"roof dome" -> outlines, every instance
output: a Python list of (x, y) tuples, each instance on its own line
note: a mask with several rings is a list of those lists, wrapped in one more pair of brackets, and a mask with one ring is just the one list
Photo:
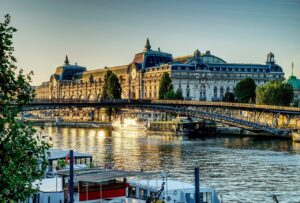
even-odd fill
[(274, 54), (271, 52), (269, 52), (267, 56), (268, 57), (274, 57)]
[(282, 68), (278, 65), (276, 64), (272, 64), (271, 67), (271, 72), (283, 72)]
[(268, 52), (267, 59), (266, 63), (269, 64), (275, 64), (275, 56), (271, 51), (269, 54)]
[(298, 79), (296, 78), (298, 77), (291, 75), (293, 76), (291, 76), (284, 82), (291, 84), (294, 90), (300, 90), (300, 80)]

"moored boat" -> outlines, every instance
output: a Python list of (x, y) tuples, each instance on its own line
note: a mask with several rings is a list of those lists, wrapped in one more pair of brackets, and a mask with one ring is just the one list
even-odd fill
[(119, 120), (112, 122), (112, 127), (116, 130), (120, 130), (120, 131), (124, 130), (131, 131), (143, 131), (147, 130), (147, 122), (141, 119), (135, 118), (125, 118), (123, 121)]
[[(72, 194), (74, 202), (80, 202), (131, 203), (140, 203), (161, 202), (171, 203), (175, 202), (188, 203), (195, 203), (196, 190), (197, 191), (199, 203), (220, 203), (219, 199), (216, 192), (213, 188), (203, 186), (199, 187), (199, 170), (195, 179), (195, 183), (198, 189), (192, 184), (185, 182), (170, 179), (168, 173), (156, 172), (134, 171), (117, 170), (107, 166), (106, 168), (95, 167), (92, 163), (92, 156), (88, 154), (79, 152), (72, 152), (73, 161), (71, 160), (68, 152), (60, 149), (51, 149), (49, 152), (49, 166), (44, 179), (36, 181), (32, 183), (34, 187), (39, 187), (39, 192), (28, 199), (28, 203), (40, 202), (38, 203), (66, 202), (70, 202), (70, 195)], [(68, 164), (57, 168), (57, 170), (53, 170), (53, 164), (60, 165), (59, 162), (63, 160)], [(90, 167), (86, 165), (88, 159), (90, 163)], [(72, 187), (70, 187), (70, 182), (73, 182)], [(71, 171), (69, 166), (73, 166)], [(85, 164), (81, 164), (83, 160)]]
[[(129, 171), (109, 169), (99, 168), (84, 168), (86, 169), (74, 170), (74, 202), (78, 203), (82, 202), (131, 203), (162, 202), (171, 203), (175, 202), (188, 203), (195, 203), (195, 186), (192, 184), (180, 181), (169, 179), (166, 175), (166, 173), (137, 171)], [(40, 185), (40, 192), (35, 195), (29, 202), (33, 202), (36, 201), (41, 203), (45, 202), (70, 202), (70, 196), (69, 185), (70, 177), (68, 171), (62, 171), (57, 173), (55, 177), (51, 178), (47, 178), (34, 183)], [(209, 187), (201, 186), (200, 189), (200, 202), (211, 203), (220, 203), (219, 199), (215, 190)]]

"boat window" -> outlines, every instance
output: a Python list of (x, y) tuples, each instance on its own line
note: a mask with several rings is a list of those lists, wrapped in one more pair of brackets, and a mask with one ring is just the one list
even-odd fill
[(139, 191), (139, 198), (145, 200), (147, 199), (147, 190), (145, 189), (140, 188)]
[(186, 193), (185, 195), (186, 199), (186, 203), (195, 203), (195, 200), (194, 193)]
[(205, 193), (200, 193), (200, 202), (203, 203), (212, 203), (212, 196), (211, 192), (203, 192)]
[(136, 187), (130, 186), (129, 187), (128, 192), (128, 196), (134, 198), (136, 198)]
[[(200, 195), (200, 203), (212, 203), (212, 193), (210, 192), (201, 192)], [(195, 203), (195, 193), (186, 193), (185, 195), (186, 199), (186, 203)]]

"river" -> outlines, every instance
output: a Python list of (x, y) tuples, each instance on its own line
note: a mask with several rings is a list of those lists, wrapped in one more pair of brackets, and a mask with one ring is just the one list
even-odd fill
[(224, 203), (231, 202), (254, 202), (275, 203), (272, 199), (273, 194), (275, 194), (280, 203), (286, 202), (293, 203), (300, 203), (300, 143), (294, 143), (288, 140), (260, 139), (252, 137), (239, 137), (231, 136), (223, 137), (219, 136), (193, 139), (168, 133), (121, 132), (101, 129), (79, 128), (65, 128), (47, 127), (41, 130), (41, 134), (47, 134), (52, 139), (51, 143), (54, 148), (71, 149), (92, 154), (95, 161), (102, 165), (106, 164), (110, 164), (119, 169), (137, 170), (142, 169), (148, 171), (165, 171), (169, 172), (172, 178), (184, 181), (193, 182), (193, 171), (195, 166), (200, 166), (201, 179), (201, 184), (215, 188), (222, 197)]

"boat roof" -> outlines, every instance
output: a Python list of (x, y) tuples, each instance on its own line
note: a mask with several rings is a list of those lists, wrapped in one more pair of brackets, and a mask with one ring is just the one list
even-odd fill
[[(167, 181), (160, 179), (152, 179), (150, 180), (143, 179), (139, 180), (134, 180), (128, 181), (131, 185), (135, 185), (141, 188), (150, 188), (154, 190), (158, 190), (160, 189), (163, 182), (165, 182), (165, 190), (171, 191), (172, 190), (189, 190), (193, 191), (195, 190), (195, 186), (193, 184), (176, 180), (167, 179)], [(201, 185), (200, 188), (201, 192), (210, 192), (214, 190), (214, 189)]]
[[(137, 177), (141, 177), (141, 176), (145, 177), (149, 177), (154, 175), (161, 174), (160, 172), (151, 172), (137, 171), (133, 171), (117, 170), (113, 169), (93, 168), (85, 168), (87, 169), (74, 170), (74, 181), (79, 182), (93, 182), (97, 183), (101, 182), (120, 178)], [(65, 176), (69, 176), (69, 171), (62, 171), (57, 174)]]
[(63, 191), (62, 182), (62, 178), (58, 177), (56, 178), (45, 178), (41, 180), (37, 180), (32, 184), (34, 188), (35, 188), (39, 187), (39, 191), (42, 192), (59, 192)]
[[(53, 148), (48, 150), (49, 155), (48, 160), (51, 161), (61, 159), (65, 159), (69, 154), (69, 150), (55, 149)], [(73, 154), (75, 159), (82, 158), (91, 158), (92, 156), (91, 154), (79, 152), (74, 151)]]

